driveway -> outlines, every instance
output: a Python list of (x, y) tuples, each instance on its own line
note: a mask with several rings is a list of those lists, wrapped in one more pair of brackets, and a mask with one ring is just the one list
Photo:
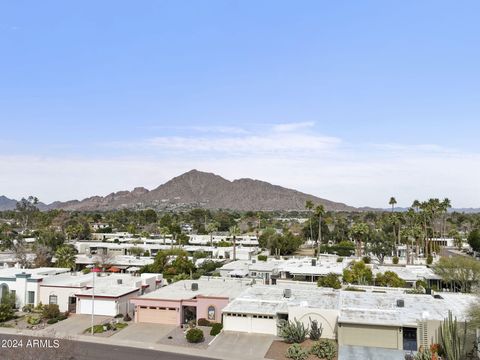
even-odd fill
[[(54, 332), (60, 336), (74, 336), (83, 334), (84, 331), (91, 326), (91, 315), (74, 314), (70, 315), (68, 319), (64, 320), (50, 326), (41, 332), (50, 333)], [(108, 319), (110, 319), (113, 317), (96, 315), (94, 317), (94, 324), (99, 324)]]
[(242, 356), (239, 358), (252, 359), (263, 359), (272, 342), (276, 337), (272, 335), (256, 334), (237, 332), (224, 331), (218, 336), (208, 348), (208, 352), (221, 356), (224, 358), (232, 358), (232, 355)]
[(172, 331), (176, 327), (175, 325), (171, 325), (148, 323), (139, 323), (129, 322), (129, 325), (125, 328), (117, 333), (111, 336), (112, 339), (117, 340), (123, 340), (139, 342), (150, 343), (155, 343)]

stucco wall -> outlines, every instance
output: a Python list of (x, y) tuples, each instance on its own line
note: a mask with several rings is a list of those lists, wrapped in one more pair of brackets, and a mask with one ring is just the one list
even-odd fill
[(307, 326), (310, 324), (310, 320), (317, 320), (320, 326), (321, 323), (323, 329), (322, 334), (322, 338), (336, 339), (337, 329), (337, 322), (339, 313), (338, 310), (327, 310), (311, 308), (301, 307), (289, 307), (288, 312), (289, 320), (293, 321), (295, 319), (299, 320)]
[[(226, 298), (218, 298), (198, 297), (197, 300), (197, 319), (204, 318), (210, 321), (215, 322), (222, 322), (222, 312), (223, 308), (227, 306), (230, 301)], [(215, 311), (214, 312), (214, 318), (209, 320), (208, 311), (209, 307), (213, 307)]]

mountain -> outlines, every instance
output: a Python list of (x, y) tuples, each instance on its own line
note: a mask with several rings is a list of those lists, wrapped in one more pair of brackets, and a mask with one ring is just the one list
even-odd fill
[(17, 201), (16, 200), (10, 199), (5, 196), (0, 196), (0, 211), (11, 210), (15, 209)]
[(126, 208), (134, 209), (153, 208), (160, 210), (167, 209), (185, 209), (199, 207), (208, 209), (251, 210), (304, 210), (306, 200), (310, 200), (317, 204), (323, 204), (327, 210), (344, 211), (353, 211), (357, 209), (347, 205), (323, 199), (307, 194), (258, 180), (248, 179), (240, 179), (232, 181), (227, 180), (217, 175), (196, 170), (192, 170), (169, 181), (150, 191), (144, 188), (136, 188), (132, 191), (122, 191), (110, 194), (104, 197), (100, 196), (93, 196), (80, 201), (76, 200), (65, 202), (55, 202), (47, 206), (51, 209), (80, 210), (90, 211), (97, 210), (108, 210)]

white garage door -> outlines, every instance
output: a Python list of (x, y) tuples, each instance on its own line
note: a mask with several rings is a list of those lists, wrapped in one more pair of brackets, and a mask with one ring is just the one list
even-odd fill
[[(94, 314), (97, 315), (113, 316), (117, 315), (116, 310), (116, 302), (113, 300), (103, 300), (97, 299), (99, 300), (94, 300)], [(92, 303), (91, 299), (85, 299), (81, 298), (80, 301), (79, 311), (76, 313), (85, 314), (92, 314)]]
[(251, 315), (241, 314), (235, 314), (229, 313), (223, 315), (224, 329), (228, 331), (232, 331), (254, 333), (269, 334), (276, 335), (277, 331), (276, 321), (273, 316)]
[(137, 316), (138, 322), (165, 324), (177, 325), (178, 322), (177, 317), (177, 309), (173, 308), (144, 307), (140, 306), (138, 309)]

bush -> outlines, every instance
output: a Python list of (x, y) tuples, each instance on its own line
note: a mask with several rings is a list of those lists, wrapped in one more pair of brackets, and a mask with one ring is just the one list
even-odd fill
[(197, 322), (198, 326), (212, 326), (212, 323), (206, 319), (204, 318), (199, 318)]
[(313, 320), (313, 322), (310, 318), (310, 329), (309, 336), (310, 340), (315, 340), (313, 341), (319, 340), (322, 334), (323, 330), (323, 326), (321, 323), (319, 327), (318, 325), (318, 321), (317, 320)]
[(338, 262), (336, 263), (342, 263), (343, 261), (343, 257), (338, 257), (336, 261)]
[(28, 304), (22, 307), (22, 312), (30, 313), (33, 312), (34, 308), (33, 304)]
[(304, 349), (297, 343), (295, 343), (288, 348), (286, 353), (285, 356), (290, 359), (297, 360), (306, 360), (308, 357), (308, 351)]
[(427, 258), (426, 262), (428, 264), (426, 265), (431, 265), (433, 263), (433, 259), (432, 255), (428, 255)]
[(395, 264), (395, 265), (399, 263), (399, 258), (396, 256), (395, 255), (392, 259), (393, 264)]
[(189, 329), (186, 334), (186, 338), (189, 343), (199, 343), (203, 341), (204, 341), (204, 334), (202, 330), (198, 328), (191, 328), (193, 329)]
[(215, 336), (219, 334), (223, 328), (223, 327), (222, 323), (213, 323), (212, 326), (212, 330), (211, 328), (210, 334), (211, 336)]
[(296, 319), (293, 321), (286, 321), (284, 320), (280, 322), (279, 327), (279, 336), (283, 338), (287, 343), (302, 343), (306, 338), (308, 331), (309, 333), (309, 327), (305, 328), (304, 324)]
[(59, 306), (56, 304), (49, 304), (43, 306), (42, 313), (43, 318), (47, 319), (51, 319), (56, 318), (60, 315)]
[(60, 314), (57, 318), (58, 321), (62, 321), (68, 318), (68, 314), (67, 313), (69, 312), (65, 312), (65, 313)]
[(124, 316), (123, 320), (127, 322), (131, 321), (132, 319), (128, 313)]
[(87, 268), (86, 268), (82, 270), (82, 273), (85, 274), (89, 274), (91, 271), (91, 269)]
[(36, 325), (40, 323), (41, 319), (40, 317), (36, 316), (28, 316), (26, 319), (27, 323), (30, 325)]
[(118, 314), (113, 318), (123, 318), (124, 316), (124, 315), (120, 313)]
[(258, 255), (257, 258), (259, 261), (267, 261), (267, 256), (265, 255)]
[(54, 324), (58, 322), (59, 320), (55, 318), (51, 318), (53, 319), (49, 319), (47, 322), (47, 324)]
[(15, 312), (11, 305), (9, 304), (4, 303), (0, 304), (0, 322), (8, 321), (9, 320), (13, 318), (14, 318)]
[(368, 256), (364, 256), (362, 259), (362, 261), (366, 264), (370, 264), (371, 262), (371, 258)]
[[(98, 324), (100, 325), (95, 325), (93, 326), (93, 330), (94, 334), (101, 333), (102, 333), (106, 330), (104, 330), (104, 325)], [(91, 326), (84, 331), (84, 333), (90, 334), (91, 332)]]
[(329, 360), (333, 360), (335, 358), (336, 352), (336, 344), (331, 340), (330, 340), (325, 339), (315, 343), (310, 350), (310, 353), (315, 355), (316, 356), (321, 359)]
[(323, 277), (320, 277), (317, 283), (318, 287), (326, 287), (336, 289), (340, 289), (341, 287), (341, 283), (337, 275), (333, 273), (330, 273)]

